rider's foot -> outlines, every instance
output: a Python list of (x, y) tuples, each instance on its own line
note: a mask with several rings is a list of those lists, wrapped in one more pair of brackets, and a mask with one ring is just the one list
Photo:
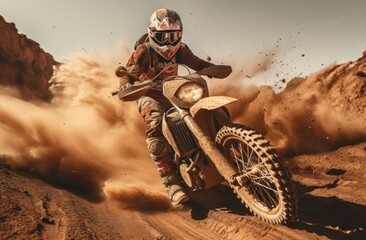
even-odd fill
[(167, 188), (168, 195), (172, 204), (174, 207), (187, 202), (189, 201), (189, 198), (184, 191), (181, 186), (180, 186), (176, 184), (173, 184)]
[(189, 198), (184, 191), (183, 187), (180, 185), (182, 184), (177, 175), (174, 171), (171, 171), (167, 173), (165, 177), (163, 177), (163, 182), (166, 188), (169, 198), (171, 202), (174, 207), (180, 204), (186, 203), (189, 199)]

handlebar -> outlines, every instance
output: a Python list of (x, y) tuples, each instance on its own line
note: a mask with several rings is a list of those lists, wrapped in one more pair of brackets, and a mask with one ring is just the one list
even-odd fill
[[(209, 76), (211, 77), (220, 78), (224, 78), (230, 75), (232, 71), (231, 66), (221, 65), (215, 65), (208, 67), (196, 72), (196, 74)], [(115, 74), (119, 77), (127, 76), (132, 78), (133, 80), (137, 81), (141, 81), (141, 79), (134, 75), (128, 72), (126, 68), (121, 66), (117, 68)], [(113, 97), (117, 94), (132, 85), (128, 82), (127, 84), (121, 87), (117, 90), (111, 93)], [(149, 80), (150, 82), (154, 82), (158, 77), (168, 69), (171, 67), (169, 66), (167, 67), (166, 67), (156, 75), (153, 79)], [(165, 79), (162, 80), (162, 82), (176, 78), (176, 77), (187, 78), (187, 77), (176, 75), (178, 76), (170, 76)]]

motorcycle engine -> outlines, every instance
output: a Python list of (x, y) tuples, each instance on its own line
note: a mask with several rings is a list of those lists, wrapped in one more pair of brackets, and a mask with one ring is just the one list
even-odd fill
[(205, 182), (203, 174), (197, 165), (195, 166), (190, 170), (189, 171), (191, 163), (192, 165), (192, 160), (189, 158), (185, 158), (180, 161), (179, 167), (179, 171), (182, 178), (186, 185), (194, 191), (196, 191), (204, 188), (205, 186)]

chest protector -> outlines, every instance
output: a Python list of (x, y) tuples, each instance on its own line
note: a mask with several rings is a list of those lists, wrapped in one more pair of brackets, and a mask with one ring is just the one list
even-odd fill
[(149, 55), (149, 65), (148, 70), (139, 77), (143, 80), (151, 79), (158, 75), (162, 70), (166, 69), (162, 74), (161, 73), (157, 79), (157, 80), (161, 80), (171, 76), (177, 75), (178, 73), (178, 63), (177, 65), (176, 55), (171, 58), (173, 59), (167, 60), (159, 56), (159, 54), (155, 51), (152, 48), (148, 42), (144, 43), (144, 44), (148, 51)]

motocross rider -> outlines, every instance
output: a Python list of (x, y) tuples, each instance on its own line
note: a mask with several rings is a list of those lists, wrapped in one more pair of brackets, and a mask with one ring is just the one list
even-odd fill
[[(175, 11), (168, 9), (158, 9), (152, 14), (148, 23), (147, 34), (135, 43), (135, 50), (126, 64), (127, 71), (143, 80), (152, 79), (164, 69), (168, 69), (157, 78), (160, 80), (170, 76), (178, 74), (178, 64), (183, 64), (196, 71), (215, 65), (199, 58), (193, 54), (186, 44), (182, 43), (182, 38), (183, 26), (180, 17)], [(169, 152), (168, 143), (162, 133), (162, 121), (163, 115), (171, 106), (169, 102), (163, 95), (161, 89), (152, 90), (137, 100), (138, 109), (146, 125), (147, 147), (151, 157), (157, 167), (159, 173), (162, 178), (168, 194), (173, 206), (187, 202), (189, 199), (183, 189), (179, 178), (173, 166)], [(119, 80), (121, 86), (128, 82), (132, 84), (135, 81), (126, 75)]]

